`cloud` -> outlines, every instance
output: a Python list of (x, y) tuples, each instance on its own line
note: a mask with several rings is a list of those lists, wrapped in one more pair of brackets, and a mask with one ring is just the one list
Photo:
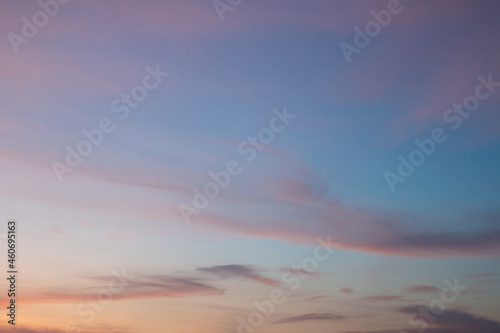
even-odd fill
[(281, 201), (289, 200), (294, 203), (302, 203), (322, 201), (326, 196), (328, 191), (325, 185), (317, 179), (312, 174), (305, 174), (298, 178), (284, 177), (280, 177), (266, 181), (265, 186), (270, 188), (275, 198)]
[(318, 296), (314, 296), (299, 300), (299, 301), (306, 302), (329, 302), (325, 299), (327, 299), (331, 296), (327, 295), (322, 295)]
[[(447, 227), (447, 221), (431, 220), (424, 216), (418, 216), (353, 206), (342, 203), (328, 197), (328, 185), (301, 168), (282, 166), (280, 176), (276, 176), (277, 181), (273, 182), (271, 176), (266, 176), (266, 182), (272, 185), (257, 188), (249, 186), (241, 191), (247, 199), (232, 203), (237, 215), (227, 210), (223, 212), (214, 211), (198, 216), (198, 224), (210, 228), (244, 234), (254, 237), (276, 239), (302, 245), (315, 244), (316, 238), (331, 235), (332, 242), (340, 244), (343, 250), (347, 250), (393, 256), (414, 257), (467, 257), (496, 255), (500, 253), (500, 220), (487, 221), (478, 214), (467, 215), (467, 219), (476, 219), (478, 225), (474, 230), (461, 231)], [(255, 211), (256, 198), (261, 199), (258, 205), (266, 208), (266, 215), (260, 215)], [(432, 230), (430, 225), (442, 225), (441, 231)], [(284, 184), (282, 179), (289, 179)], [(291, 186), (296, 183), (301, 186)], [(293, 177), (296, 181), (290, 182)], [(467, 221), (456, 221), (462, 223)]]
[[(79, 332), (84, 333), (133, 333), (137, 332), (137, 331), (123, 327), (110, 325), (106, 325), (102, 324), (103, 325), (80, 328)], [(65, 333), (65, 331), (55, 329), (41, 328), (30, 328), (24, 327), (10, 328), (6, 328), (2, 327), (2, 332), (5, 333)]]
[[(209, 209), (197, 218), (200, 225), (216, 226), (226, 232), (264, 238), (269, 238), (310, 245), (316, 237), (331, 234), (345, 250), (409, 257), (436, 257), (497, 255), (500, 251), (500, 229), (498, 225), (488, 230), (478, 228), (471, 232), (448, 231), (436, 232), (419, 226), (427, 224), (389, 213), (327, 201), (328, 186), (310, 173), (280, 174), (276, 177), (258, 176), (266, 180), (265, 193), (275, 199), (264, 203), (260, 193), (242, 191), (234, 185), (234, 194), (225, 190)], [(165, 163), (150, 167), (152, 161), (141, 158), (129, 168), (137, 171), (124, 170), (131, 160), (125, 153), (126, 162), (117, 161), (117, 153), (110, 159), (119, 162), (107, 168), (108, 172), (95, 170), (88, 173), (102, 183), (107, 181), (110, 194), (94, 190), (92, 196), (81, 194), (92, 192), (79, 186), (60, 188), (49, 183), (44, 186), (37, 184), (34, 190), (15, 189), (14, 193), (24, 199), (49, 200), (61, 207), (71, 207), (88, 211), (97, 207), (119, 214), (155, 221), (180, 221), (177, 205), (179, 195), (190, 201), (193, 196), (191, 184), (195, 184), (199, 175), (194, 172), (181, 172)], [(65, 8), (66, 16), (52, 22), (46, 29), (47, 39), (65, 37), (71, 32), (60, 27), (77, 30), (71, 40), (79, 41), (90, 37), (89, 32), (120, 33), (127, 37), (142, 34), (204, 35), (225, 31), (212, 7), (192, 4), (168, 4), (157, 1), (147, 6), (102, 4), (92, 5), (81, 3), (77, 7)], [(34, 52), (22, 62), (9, 50), (6, 66), (1, 69), (8, 79), (16, 79), (21, 86), (38, 79), (35, 89), (12, 89), (28, 95), (35, 90), (42, 96), (45, 89), (53, 91), (58, 86), (57, 95), (66, 96), (67, 90), (76, 93), (84, 91), (93, 96), (98, 92), (111, 96), (109, 101), (119, 95), (129, 83), (134, 84), (143, 71), (143, 62), (121, 61), (75, 66), (66, 55), (80, 56), (79, 50), (54, 52), (49, 49), (38, 50), (31, 42), (27, 47), (43, 52)], [(353, 77), (353, 86), (365, 82), (369, 91), (375, 91), (378, 86), (386, 87), (385, 93), (395, 96), (394, 87), (417, 91), (423, 86), (439, 99), (421, 107), (431, 108), (437, 117), (443, 113), (441, 106), (463, 98), (463, 92), (469, 92), (469, 86), (455, 92), (457, 82), (462, 82), (483, 72), (461, 62), (446, 69), (445, 73), (458, 73), (437, 82), (445, 91), (428, 85), (439, 71), (433, 70), (415, 85), (404, 78), (418, 76), (421, 67), (408, 66), (408, 58), (391, 53), (389, 57), (362, 57), (371, 64), (384, 59), (391, 65), (383, 67), (385, 75), (380, 75), (382, 66), (359, 66), (359, 71), (345, 77)], [(334, 5), (325, 1), (312, 5), (303, 5), (307, 10), (294, 10), (292, 6), (272, 6), (255, 20), (262, 7), (257, 4), (247, 4), (244, 17), (234, 20), (234, 24), (255, 28), (265, 21), (270, 24), (299, 22), (301, 26), (328, 29), (336, 28), (338, 22), (344, 22), (345, 37), (352, 38), (352, 27), (359, 22), (359, 12), (370, 13), (372, 4), (350, 4)], [(51, 133), (67, 127), (65, 113), (55, 108), (45, 108), (61, 115), (50, 119), (61, 119), (60, 127), (49, 121), (31, 123), (29, 119), (39, 119), (28, 111), (20, 113), (13, 107), (5, 129), (15, 126), (16, 134), (12, 140), (30, 136), (25, 145), (30, 147), (44, 141), (37, 133)], [(442, 3), (430, 7), (417, 7), (402, 13), (414, 24), (421, 24), (422, 19), (438, 20), (450, 16)], [(45, 171), (50, 150), (57, 155), (64, 155), (61, 142), (70, 142), (75, 130), (66, 130), (56, 136), (50, 136), (58, 145), (37, 148)], [(413, 126), (415, 118), (427, 124), (427, 115), (417, 103), (416, 107), (403, 115), (402, 130), (407, 135), (407, 125)], [(124, 184), (147, 190), (155, 199), (139, 195), (124, 201), (117, 196), (130, 192), (122, 190)], [(99, 107), (75, 117), (69, 117), (72, 125), (80, 127), (80, 117), (89, 118), (99, 115), (103, 108)], [(85, 17), (77, 14), (91, 7), (102, 9), (97, 11), (95, 25), (86, 24)], [(218, 215), (215, 206), (238, 198), (243, 198), (234, 210), (228, 209)], [(450, 20), (455, 22), (474, 6), (461, 3), (453, 12)], [(422, 52), (408, 52), (412, 49), (393, 43), (412, 56), (411, 60), (420, 60)], [(146, 144), (173, 142), (177, 145), (183, 140), (167, 140), (155, 138)], [(85, 174), (92, 166), (85, 164), (72, 177)], [(14, 167), (6, 173), (15, 173), (26, 180), (29, 175), (21, 173)], [(169, 163), (180, 160), (182, 165), (191, 165), (183, 158), (173, 158), (169, 155)], [(415, 40), (402, 33), (408, 46), (423, 49), (412, 45)], [(13, 149), (15, 158), (23, 157), (22, 149)], [(28, 150), (25, 154), (28, 163), (36, 160)], [(163, 156), (169, 149), (163, 151), (155, 145), (153, 151)], [(454, 53), (453, 59), (462, 54), (463, 45), (459, 43), (460, 52)], [(15, 183), (9, 186), (17, 187), (17, 180), (13, 178), (4, 181)], [(437, 33), (434, 37), (441, 46), (443, 39)], [(100, 55), (90, 52), (91, 59), (101, 59)], [(116, 16), (116, 22), (109, 26), (109, 18)], [(39, 183), (42, 178), (37, 175), (31, 183)], [(464, 73), (463, 69), (473, 70), (474, 76)], [(185, 155), (199, 156), (200, 151), (194, 151)], [(265, 211), (271, 212), (264, 217), (255, 215)], [(418, 36), (419, 43), (426, 43), (424, 36)], [(17, 12), (12, 24), (19, 24)], [(486, 52), (470, 52), (475, 57)], [(444, 222), (437, 219), (434, 224), (441, 226)], [(180, 18), (179, 13), (185, 13), (188, 19)], [(448, 45), (443, 44), (438, 50), (447, 49)], [(426, 55), (434, 58), (437, 51)], [(230, 139), (221, 143), (235, 144)], [(230, 211), (237, 212), (232, 216), (226, 216)], [(34, 110), (31, 106), (18, 109)], [(332, 20), (332, 14), (342, 21)], [(489, 55), (496, 61), (495, 52)], [(482, 8), (482, 14), (491, 12)], [(347, 66), (351, 72), (356, 66)], [(102, 107), (109, 109), (107, 101)], [(233, 17), (242, 13), (233, 12)], [(62, 25), (73, 20), (71, 25)], [(118, 9), (119, 15), (112, 15)], [(247, 222), (241, 216), (248, 216)], [(361, 89), (351, 89), (357, 93)]]
[(289, 273), (300, 276), (301, 278), (306, 279), (318, 278), (320, 277), (320, 273), (318, 272), (310, 272), (304, 269), (296, 268), (284, 268), (279, 271)]
[(342, 287), (344, 288), (339, 289), (339, 292), (346, 294), (352, 294), (354, 292), (353, 289), (346, 287)]
[(432, 286), (419, 285), (415, 285), (413, 286), (409, 286), (404, 289), (404, 291), (411, 293), (417, 293), (415, 294), (422, 293), (430, 293), (437, 292), (441, 291), (437, 288)]
[(15, 328), (17, 329), (9, 328), (2, 328), (2, 332), (8, 333), (12, 332), (12, 333), (16, 332), (14, 333), (62, 333), (64, 332), (60, 330), (46, 329), (40, 329), (20, 328)]
[(213, 274), (218, 275), (224, 278), (232, 278), (237, 277), (252, 280), (268, 286), (276, 286), (281, 285), (279, 281), (269, 278), (263, 276), (257, 273), (260, 271), (248, 266), (234, 264), (232, 265), (224, 265), (208, 267), (197, 268), (197, 271), (205, 272)]
[(346, 333), (400, 333), (403, 331), (395, 330), (379, 330), (377, 331), (353, 331), (343, 332)]
[[(23, 302), (33, 304), (60, 303), (75, 303), (86, 302), (90, 299), (96, 300), (100, 293), (107, 294), (111, 292), (112, 300), (117, 301), (123, 300), (138, 299), (165, 298), (178, 298), (199, 295), (222, 295), (225, 291), (221, 289), (199, 282), (195, 279), (186, 277), (179, 277), (167, 275), (148, 275), (120, 281), (113, 276), (105, 276), (90, 278), (94, 281), (100, 284), (89, 288), (80, 288), (82, 291), (76, 293), (71, 290), (58, 289), (58, 291), (51, 291), (26, 295)], [(108, 285), (112, 280), (114, 283), (111, 287)]]
[[(358, 210), (350, 210), (346, 207), (341, 205), (334, 207), (330, 205), (310, 212), (310, 216), (302, 216), (302, 219), (309, 221), (307, 227), (293, 217), (287, 218), (287, 225), (274, 223), (273, 229), (267, 228), (265, 234), (269, 237), (276, 237), (294, 242), (305, 237), (312, 239), (324, 235), (332, 235), (332, 242), (339, 243), (344, 250), (349, 250), (386, 255), (412, 257), (449, 257), (460, 256), (464, 257), (481, 256), (490, 256), (500, 253), (500, 229), (486, 230), (475, 230), (462, 233), (450, 231), (446, 232), (439, 232), (418, 230), (420, 223), (404, 217), (391, 216), (383, 213)], [(329, 210), (330, 216), (324, 217)], [(315, 221), (313, 227), (310, 221)], [(410, 229), (409, 224), (414, 224)]]
[(387, 296), (368, 296), (360, 298), (360, 300), (370, 302), (375, 302), (392, 301), (401, 300), (401, 296), (385, 295)]
[(297, 316), (289, 317), (274, 322), (274, 324), (297, 323), (307, 321), (336, 321), (344, 319), (345, 317), (340, 315), (325, 313), (308, 313), (310, 314), (305, 314)]
[(492, 273), (484, 273), (482, 274), (476, 274), (466, 275), (462, 275), (462, 277), (471, 278), (480, 278), (484, 277), (499, 276), (500, 274)]
[[(430, 326), (435, 326), (435, 328), (426, 329), (426, 332), (433, 333), (449, 333), (453, 332), (468, 333), (474, 333), (478, 332), (485, 333), (495, 333), (500, 332), (500, 322), (488, 319), (487, 318), (456, 310), (445, 310), (441, 313), (434, 316), (436, 319), (432, 322), (427, 321)], [(423, 307), (428, 313), (433, 314), (430, 308), (423, 306), (409, 306), (400, 309), (400, 312), (410, 314), (419, 313)], [(423, 317), (416, 317), (424, 320)]]

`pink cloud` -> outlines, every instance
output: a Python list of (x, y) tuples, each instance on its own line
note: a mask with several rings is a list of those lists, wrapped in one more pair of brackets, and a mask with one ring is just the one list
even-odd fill
[(405, 288), (404, 291), (411, 293), (419, 294), (420, 293), (433, 293), (441, 291), (437, 288), (432, 286), (418, 285), (413, 285), (415, 286), (410, 286)]
[[(112, 294), (112, 301), (118, 301), (136, 299), (167, 298), (177, 298), (200, 295), (202, 296), (219, 295), (224, 294), (224, 290), (210, 286), (206, 284), (198, 282), (194, 279), (164, 275), (150, 275), (141, 277), (134, 279), (127, 280), (122, 284), (113, 284), (113, 289), (107, 289), (107, 282), (116, 278), (113, 276), (106, 276), (94, 278), (100, 285), (95, 287), (89, 288), (84, 292), (80, 291), (66, 290), (62, 288), (57, 291), (45, 291), (40, 293), (36, 293), (25, 294), (22, 299), (22, 303), (31, 304), (70, 303), (86, 303), (90, 300), (96, 300), (100, 292)], [(113, 290), (118, 290), (119, 287), (120, 291), (110, 293)]]
[(470, 278), (478, 278), (487, 277), (496, 276), (500, 276), (500, 274), (492, 273), (481, 273), (483, 274), (478, 274), (462, 275), (463, 277)]
[(346, 294), (351, 294), (355, 291), (353, 289), (346, 287), (342, 287), (344, 288), (339, 289), (339, 292)]
[(258, 273), (259, 270), (257, 270), (251, 267), (242, 265), (233, 264), (231, 265), (222, 265), (210, 267), (206, 267), (198, 268), (197, 271), (219, 275), (222, 277), (237, 277), (241, 278), (255, 281), (268, 286), (277, 286), (281, 284), (281, 282), (264, 276)]
[(401, 300), (401, 296), (392, 296), (386, 295), (384, 296), (368, 296), (360, 298), (360, 300), (370, 302), (378, 302), (393, 301), (397, 301)]

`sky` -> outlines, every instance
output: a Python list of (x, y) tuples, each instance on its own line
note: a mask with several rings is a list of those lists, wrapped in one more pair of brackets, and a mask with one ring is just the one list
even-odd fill
[[(499, 1), (425, 0), (313, 0), (226, 0), (146, 1), (120, 0), (5, 0), (0, 3), (1, 38), (0, 45), (0, 237), (1, 275), (8, 277), (8, 221), (16, 221), (16, 296), (9, 296), (10, 283), (5, 277), (0, 284), (1, 332), (36, 333), (216, 333), (298, 333), (307, 330), (322, 333), (500, 333), (500, 204), (500, 61)], [(15, 300), (15, 318), (9, 316), (11, 300)]]

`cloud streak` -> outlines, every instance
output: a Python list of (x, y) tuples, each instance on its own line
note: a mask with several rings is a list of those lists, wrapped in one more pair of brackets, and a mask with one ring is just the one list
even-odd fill
[(285, 324), (298, 323), (310, 321), (338, 321), (344, 319), (345, 319), (345, 317), (340, 315), (327, 313), (309, 313), (301, 315), (297, 316), (289, 317), (274, 322), (274, 324)]
[[(450, 332), (471, 333), (477, 332), (490, 333), (500, 332), (500, 322), (492, 320), (487, 318), (456, 310), (445, 310), (438, 315), (433, 316), (436, 320), (428, 324), (437, 328), (431, 328), (425, 331), (433, 333), (446, 333)], [(400, 312), (409, 314), (418, 313), (423, 306), (409, 306), (400, 309)], [(432, 313), (428, 307), (424, 307), (427, 311), (427, 313)]]
[(404, 291), (411, 293), (417, 294), (424, 293), (432, 293), (441, 291), (437, 288), (432, 286), (419, 285), (415, 285), (413, 286), (409, 286), (404, 289)]
[(222, 265), (218, 266), (206, 267), (197, 268), (197, 271), (213, 274), (217, 275), (223, 278), (241, 278), (250, 280), (269, 286), (276, 286), (281, 285), (279, 281), (260, 275), (256, 269), (249, 266), (233, 264), (231, 265)]
[(344, 294), (351, 294), (355, 291), (353, 289), (346, 287), (342, 287), (344, 288), (339, 289), (339, 293), (340, 292)]
[[(123, 286), (121, 291), (117, 292), (112, 295), (112, 300), (117, 301), (137, 299), (172, 298), (179, 298), (199, 295), (200, 296), (223, 295), (225, 291), (221, 289), (199, 282), (195, 279), (186, 277), (180, 277), (165, 275), (145, 275), (126, 282)], [(23, 298), (23, 302), (31, 304), (70, 303), (85, 303), (90, 299), (96, 300), (100, 292), (107, 290), (107, 281), (111, 281), (116, 277), (112, 276), (103, 276), (90, 279), (100, 283), (99, 285), (88, 288), (80, 288), (86, 291), (75, 292), (71, 290), (58, 289), (58, 291), (53, 291), (38, 293), (28, 294)]]
[(369, 296), (361, 297), (360, 299), (361, 301), (372, 302), (380, 302), (393, 301), (397, 301), (402, 300), (401, 297), (402, 296), (388, 295), (383, 295), (381, 296)]

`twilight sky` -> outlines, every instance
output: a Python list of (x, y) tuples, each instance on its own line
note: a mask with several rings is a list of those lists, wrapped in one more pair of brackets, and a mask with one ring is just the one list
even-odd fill
[(500, 40), (500, 4), (495, 0), (464, 1), (456, 0), (312, 0), (188, 0), (184, 1), (136, 0), (5, 0), (0, 3), (1, 38), (0, 47), (0, 221), (0, 275), (6, 274), (7, 249), (6, 244), (7, 220), (18, 221), (18, 261), (19, 271), (16, 328), (7, 323), (7, 281), (0, 283), (1, 332), (42, 333), (216, 333), (298, 333), (306, 330), (321, 333), (500, 333), (499, 301), (500, 297)]

